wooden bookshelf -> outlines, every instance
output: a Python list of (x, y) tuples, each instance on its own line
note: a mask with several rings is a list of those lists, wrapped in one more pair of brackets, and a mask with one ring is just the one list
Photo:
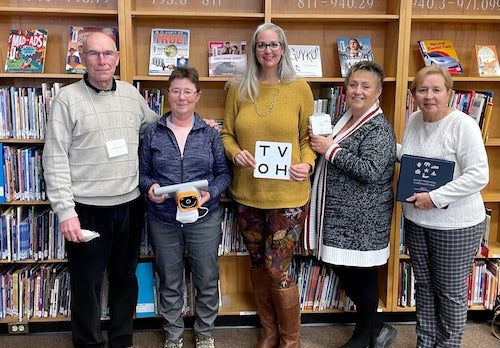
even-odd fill
[[(283, 1), (277, 0), (181, 0), (171, 1), (115, 0), (86, 2), (74, 0), (31, 1), (27, 0), (0, 0), (0, 41), (4, 46), (0, 51), (0, 61), (5, 62), (8, 31), (12, 28), (45, 28), (48, 32), (47, 54), (44, 74), (6, 73), (0, 70), (1, 85), (26, 86), (37, 86), (44, 82), (61, 82), (65, 84), (77, 81), (82, 75), (64, 74), (69, 25), (94, 26), (117, 26), (119, 33), (120, 63), (116, 78), (147, 88), (166, 90), (166, 76), (148, 76), (150, 38), (151, 28), (178, 28), (191, 30), (190, 65), (199, 70), (203, 95), (196, 110), (204, 117), (222, 120), (226, 92), (224, 88), (227, 78), (208, 76), (208, 53), (207, 44), (209, 40), (246, 40), (249, 45), (256, 27), (263, 22), (273, 22), (284, 28), (290, 44), (320, 45), (324, 77), (308, 79), (316, 98), (322, 87), (343, 85), (336, 47), (336, 37), (370, 36), (376, 61), (384, 67), (386, 75), (380, 100), (382, 108), (394, 126), (399, 141), (403, 133), (407, 89), (415, 74), (424, 65), (415, 42), (423, 38), (447, 38), (452, 40), (463, 65), (465, 73), (454, 77), (455, 88), (487, 90), (494, 90), (496, 105), (500, 94), (500, 78), (478, 78), (474, 56), (474, 43), (500, 44), (500, 16), (497, 7), (486, 10), (467, 7), (467, 2), (444, 2), (381, 0), (326, 1), (312, 0)], [(249, 256), (230, 255), (220, 257), (221, 286), (223, 303), (219, 315), (250, 314), (256, 312), (248, 272)], [(500, 237), (499, 224), (500, 198), (500, 109), (495, 105), (486, 144), (491, 168), (490, 183), (482, 192), (486, 204), (493, 209), (490, 239), (491, 251), (500, 257)], [(400, 203), (397, 203), (394, 212), (389, 263), (380, 271), (380, 310), (388, 312), (406, 312), (412, 309), (398, 307), (397, 302), (399, 261), (406, 257), (399, 255), (399, 230), (401, 215)]]

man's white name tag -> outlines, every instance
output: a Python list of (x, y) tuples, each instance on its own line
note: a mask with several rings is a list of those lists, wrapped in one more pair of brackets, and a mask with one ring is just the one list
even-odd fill
[(128, 154), (128, 150), (127, 145), (124, 138), (108, 141), (106, 142), (106, 146), (109, 158), (112, 158)]

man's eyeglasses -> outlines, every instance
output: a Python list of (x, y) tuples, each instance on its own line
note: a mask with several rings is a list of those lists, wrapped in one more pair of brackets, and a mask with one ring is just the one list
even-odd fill
[(269, 43), (261, 42), (257, 42), (255, 46), (256, 50), (259, 51), (265, 51), (268, 46), (272, 51), (276, 51), (277, 50), (281, 47), (281, 43), (279, 42), (274, 42), (274, 41)]
[(182, 94), (187, 98), (189, 98), (193, 96), (198, 93), (198, 91), (192, 90), (186, 89), (188, 90), (172, 89), (168, 92), (173, 96), (178, 97)]
[(101, 51), (96, 51), (90, 50), (92, 51), (87, 51), (83, 53), (89, 58), (92, 59), (97, 60), (100, 56), (102, 54), (105, 60), (110, 60), (114, 58), (117, 52), (115, 51), (107, 51), (99, 52)]

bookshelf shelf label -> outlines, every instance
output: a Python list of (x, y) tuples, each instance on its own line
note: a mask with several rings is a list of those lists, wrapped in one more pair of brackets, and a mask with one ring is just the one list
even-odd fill
[(493, 11), (500, 11), (500, 1), (478, 0), (412, 0), (412, 6), (414, 14), (467, 14), (484, 14), (491, 15)]
[(41, 8), (45, 9), (50, 8), (56, 8), (79, 9), (86, 9), (105, 10), (110, 9), (117, 10), (117, 0), (18, 0), (18, 7)]
[(386, 1), (378, 0), (297, 0), (293, 1), (272, 1), (272, 12), (297, 13), (332, 13), (347, 12), (352, 13), (353, 10), (357, 13), (385, 13), (387, 4)]
[(246, 2), (227, 0), (147, 0), (149, 1), (136, 0), (134, 6), (135, 10), (151, 10), (160, 11), (164, 10), (167, 11), (176, 10), (188, 12), (197, 11), (205, 11), (212, 12), (210, 11), (253, 13), (259, 13), (263, 11), (261, 3), (258, 1), (244, 1)]

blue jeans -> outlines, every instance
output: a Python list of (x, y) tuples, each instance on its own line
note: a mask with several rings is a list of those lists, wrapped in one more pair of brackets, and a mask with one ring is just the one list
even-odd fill
[(155, 265), (160, 281), (159, 289), (160, 295), (159, 307), (164, 320), (163, 328), (168, 340), (177, 340), (182, 337), (184, 329), (184, 322), (182, 317), (183, 297), (183, 289), (184, 257), (187, 256), (191, 269), (193, 286), (196, 288), (194, 332), (212, 338), (214, 323), (218, 313), (219, 299), (218, 282), (219, 278), (218, 261), (218, 247), (221, 241), (222, 234), (220, 217), (216, 216), (202, 223), (173, 226), (163, 224), (150, 216), (148, 222), (151, 243), (155, 254)]

